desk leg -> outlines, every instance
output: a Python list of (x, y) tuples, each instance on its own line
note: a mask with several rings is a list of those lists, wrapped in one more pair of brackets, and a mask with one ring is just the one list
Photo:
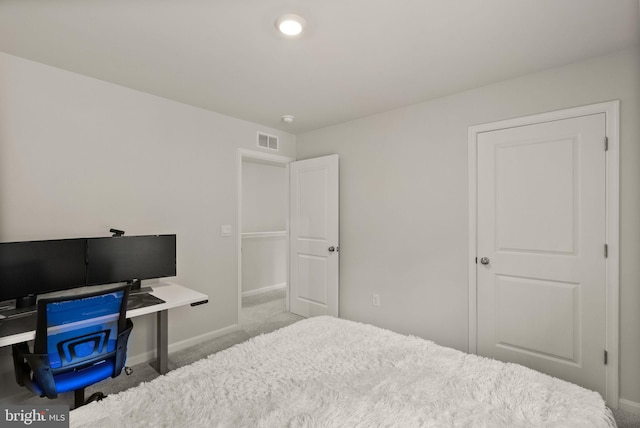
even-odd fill
[(160, 374), (166, 374), (168, 371), (168, 310), (162, 310), (157, 313), (157, 341), (156, 362), (151, 364)]

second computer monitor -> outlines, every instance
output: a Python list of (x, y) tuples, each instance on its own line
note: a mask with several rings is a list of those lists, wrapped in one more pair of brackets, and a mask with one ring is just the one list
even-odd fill
[(99, 238), (91, 238), (87, 240), (87, 285), (96, 285), (131, 281), (136, 280), (176, 276), (176, 235), (150, 235), (148, 236), (130, 236)]

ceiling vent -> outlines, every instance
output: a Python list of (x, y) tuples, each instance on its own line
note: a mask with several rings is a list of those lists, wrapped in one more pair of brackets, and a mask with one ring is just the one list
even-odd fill
[(265, 134), (258, 132), (258, 147), (265, 148), (271, 150), (278, 151), (278, 137)]

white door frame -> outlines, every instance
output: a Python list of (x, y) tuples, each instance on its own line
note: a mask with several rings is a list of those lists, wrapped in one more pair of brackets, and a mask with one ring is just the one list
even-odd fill
[[(286, 189), (286, 211), (287, 215), (285, 228), (288, 236), (289, 232), (289, 163), (296, 160), (293, 158), (248, 149), (238, 148), (237, 153), (237, 226), (237, 261), (238, 265), (237, 280), (238, 298), (237, 321), (237, 325), (240, 325), (240, 318), (242, 307), (242, 162), (246, 159), (258, 160), (285, 165), (287, 178)], [(289, 249), (287, 244), (285, 259), (286, 259), (286, 309), (289, 310)]]
[(469, 127), (468, 138), (469, 224), (468, 272), (469, 300), (468, 352), (477, 354), (477, 276), (476, 272), (477, 240), (477, 142), (478, 134), (502, 129), (601, 113), (605, 113), (606, 133), (608, 140), (608, 149), (606, 155), (606, 241), (608, 248), (608, 256), (606, 260), (606, 344), (609, 363), (605, 366), (606, 390), (605, 400), (610, 407), (617, 409), (619, 400), (619, 223), (620, 210), (619, 169), (620, 158), (619, 141), (619, 100), (601, 103), (483, 124)]

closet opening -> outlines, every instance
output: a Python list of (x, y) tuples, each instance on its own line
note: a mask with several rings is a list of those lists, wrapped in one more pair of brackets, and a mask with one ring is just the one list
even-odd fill
[(239, 149), (238, 196), (238, 229), (239, 233), (238, 252), (238, 325), (251, 336), (261, 334), (291, 323), (294, 315), (289, 313), (288, 288), (288, 263), (289, 172), (288, 163), (294, 159), (270, 154)]

